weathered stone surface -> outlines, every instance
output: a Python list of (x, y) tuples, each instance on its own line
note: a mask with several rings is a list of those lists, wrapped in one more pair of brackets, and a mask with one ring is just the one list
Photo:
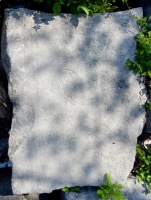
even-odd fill
[(80, 191), (78, 192), (62, 192), (62, 200), (99, 200), (99, 199), (96, 194), (97, 190), (97, 188), (96, 188), (90, 187), (92, 188), (80, 188)]
[(146, 191), (145, 185), (143, 183), (141, 184), (138, 183), (135, 178), (128, 178), (124, 185), (123, 194), (127, 199), (128, 200), (150, 200), (151, 198), (151, 194), (147, 194)]
[(9, 146), (9, 155), (13, 164), (12, 185), (14, 194), (51, 192), (52, 190), (66, 186), (70, 187), (75, 185), (82, 186), (88, 185), (97, 186), (103, 182), (103, 176), (107, 173), (111, 173), (113, 180), (123, 183), (127, 178), (133, 166), (135, 155), (135, 148), (137, 136), (141, 134), (143, 128), (145, 115), (144, 105), (144, 97), (141, 96), (140, 78), (136, 76), (130, 71), (124, 68), (127, 58), (133, 59), (135, 50), (135, 41), (134, 37), (137, 33), (139, 28), (132, 16), (132, 13), (142, 18), (142, 8), (127, 11), (102, 15), (97, 14), (92, 17), (86, 17), (85, 15), (75, 16), (68, 14), (61, 14), (58, 16), (31, 11), (26, 9), (12, 10), (7, 10), (5, 14), (5, 21), (2, 40), (2, 53), (3, 65), (8, 76), (9, 84), (9, 95), (14, 105), (12, 125), (10, 133)]

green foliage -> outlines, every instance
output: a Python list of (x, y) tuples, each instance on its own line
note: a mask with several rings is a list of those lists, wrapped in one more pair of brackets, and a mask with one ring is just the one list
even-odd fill
[[(123, 187), (120, 183), (119, 185), (116, 181), (113, 185), (111, 182), (111, 176), (108, 172), (108, 174), (106, 174), (106, 180), (102, 186), (101, 185), (97, 191), (97, 196), (103, 200), (126, 200), (123, 196), (121, 190)], [(69, 187), (65, 187), (61, 190), (64, 192), (79, 192), (80, 190), (80, 188), (79, 187), (75, 187), (67, 188)], [(91, 186), (88, 186), (88, 188), (91, 188)]]
[(144, 182), (145, 182), (148, 194), (149, 192), (150, 194), (151, 188), (151, 149), (147, 148), (145, 151), (139, 147), (139, 146), (138, 144), (136, 148), (138, 155), (138, 156), (141, 161), (140, 167), (136, 170), (137, 175), (136, 176), (137, 179), (139, 183)]
[(113, 185), (111, 182), (111, 175), (109, 174), (106, 175), (106, 180), (103, 185), (99, 187), (99, 190), (97, 190), (97, 196), (103, 200), (125, 200), (125, 199), (122, 194), (121, 190), (123, 187), (120, 183), (119, 185), (116, 181)]
[(36, 2), (41, 3), (44, 1), (42, 0), (36, 0)]
[(146, 103), (146, 110), (151, 111), (151, 101), (150, 101)]
[(134, 72), (143, 76), (149, 76), (151, 79), (151, 24), (150, 22), (151, 18), (150, 16), (147, 20), (146, 16), (145, 18), (138, 19), (137, 17), (133, 16), (137, 21), (138, 23), (141, 27), (141, 31), (137, 34), (136, 39), (137, 47), (135, 55), (135, 59), (136, 60), (132, 61), (129, 59), (127, 60), (126, 67), (127, 68), (134, 71)]
[(53, 11), (56, 15), (57, 14), (61, 11), (61, 6), (60, 2), (55, 2), (53, 6)]
[(80, 188), (76, 186), (74, 187), (69, 187), (71, 188), (65, 187), (61, 190), (64, 192), (79, 192), (80, 190)]
[[(92, 15), (95, 13), (100, 13), (113, 12), (117, 7), (112, 5), (108, 0), (33, 0), (40, 4), (41, 3), (43, 3), (51, 13), (52, 11), (56, 14), (60, 13), (61, 11), (66, 12), (68, 12), (74, 14), (80, 13), (84, 13), (88, 15), (90, 14)], [(121, 0), (124, 2), (126, 2), (126, 0)], [(112, 1), (115, 2), (116, 2), (116, 0)]]

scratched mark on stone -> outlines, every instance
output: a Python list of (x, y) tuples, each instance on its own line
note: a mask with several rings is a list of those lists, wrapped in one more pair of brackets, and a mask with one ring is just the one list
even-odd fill
[(59, 83), (61, 88), (66, 96), (72, 100), (73, 101), (78, 102), (82, 100), (80, 99), (84, 100), (83, 94), (84, 86), (85, 88), (84, 81), (82, 81), (76, 72), (72, 70), (68, 69), (64, 70), (64, 72), (65, 72), (63, 77), (62, 78), (60, 74), (59, 81)]

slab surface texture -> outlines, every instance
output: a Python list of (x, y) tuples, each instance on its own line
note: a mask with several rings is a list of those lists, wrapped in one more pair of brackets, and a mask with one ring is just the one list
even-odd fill
[(12, 126), (10, 131), (9, 148), (9, 156), (13, 164), (12, 183), (12, 189), (14, 194), (38, 193), (49, 193), (53, 190), (65, 187), (90, 185), (95, 186), (102, 184), (106, 173), (110, 173), (113, 180), (123, 183), (127, 178), (133, 166), (135, 158), (135, 148), (137, 137), (141, 134), (144, 125), (145, 113), (144, 104), (146, 97), (142, 89), (140, 78), (124, 68), (127, 58), (133, 59), (136, 46), (134, 37), (138, 33), (139, 28), (132, 16), (133, 13), (140, 18), (142, 15), (142, 8), (132, 9), (134, 10), (101, 15), (96, 13), (93, 17), (82, 15), (76, 16), (69, 14), (61, 14), (57, 16), (52, 14), (42, 13), (25, 9), (6, 10), (2, 38), (2, 62), (8, 77), (10, 98), (13, 104), (13, 115)]

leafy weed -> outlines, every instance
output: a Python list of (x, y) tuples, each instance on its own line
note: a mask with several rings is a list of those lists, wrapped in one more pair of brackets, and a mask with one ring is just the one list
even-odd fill
[(113, 185), (111, 182), (111, 175), (109, 174), (106, 175), (106, 180), (103, 185), (99, 187), (99, 190), (97, 190), (97, 196), (103, 200), (126, 200), (123, 196), (121, 190), (123, 187), (122, 185), (116, 182)]

